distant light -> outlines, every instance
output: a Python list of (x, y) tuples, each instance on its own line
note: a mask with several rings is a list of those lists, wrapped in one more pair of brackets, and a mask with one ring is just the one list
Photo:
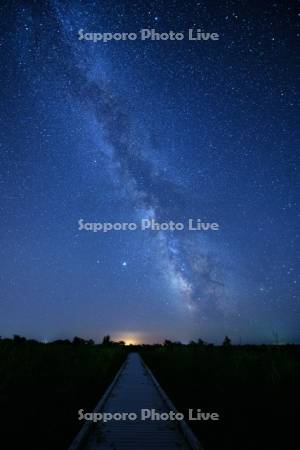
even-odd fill
[(127, 266), (127, 262), (125, 260), (123, 263), (122, 261), (122, 266), (125, 267)]
[(137, 335), (133, 332), (129, 332), (127, 333), (121, 333), (117, 335), (117, 341), (124, 341), (126, 346), (131, 345), (138, 345), (142, 342), (141, 341), (138, 335)]
[(131, 339), (127, 340), (125, 340), (125, 344), (126, 346), (131, 345), (137, 345), (139, 344), (135, 341)]

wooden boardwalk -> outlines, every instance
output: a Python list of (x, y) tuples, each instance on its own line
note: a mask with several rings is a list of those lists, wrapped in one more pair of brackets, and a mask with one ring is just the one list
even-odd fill
[(68, 450), (174, 450), (187, 449), (202, 450), (195, 436), (184, 421), (163, 421), (141, 420), (141, 409), (155, 409), (158, 413), (173, 411), (177, 411), (160, 387), (152, 374), (137, 353), (130, 353), (111, 385), (98, 404), (94, 412), (117, 413), (132, 412), (137, 414), (138, 419), (133, 421), (128, 420), (120, 421), (112, 420), (105, 423), (99, 421), (95, 423), (87, 421)]

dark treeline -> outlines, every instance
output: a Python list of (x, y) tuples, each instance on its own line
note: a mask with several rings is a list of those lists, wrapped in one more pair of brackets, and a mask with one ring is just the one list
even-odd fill
[[(109, 335), (106, 335), (97, 342), (92, 339), (87, 339), (77, 336), (72, 339), (59, 339), (51, 341), (43, 342), (34, 339), (30, 339), (16, 334), (11, 338), (4, 338), (0, 336), (0, 342), (4, 343), (25, 344), (23, 343), (34, 344), (43, 344), (48, 345), (53, 344), (60, 345), (83, 345), (94, 346), (98, 345), (109, 346), (125, 346), (126, 342), (122, 340), (120, 341), (113, 341)], [(172, 347), (184, 346), (199, 347), (218, 347), (219, 345), (207, 342), (200, 338), (197, 341), (191, 340), (188, 344), (177, 341), (173, 341), (169, 339), (165, 339), (163, 343), (145, 344), (129, 344), (128, 347), (135, 347), (137, 351), (139, 348)], [(225, 336), (221, 346), (226, 347), (264, 348), (269, 346), (274, 347), (282, 347), (294, 348), (299, 347), (299, 344), (288, 343), (286, 344), (278, 344), (277, 342), (272, 344), (233, 344), (231, 339), (227, 336)]]

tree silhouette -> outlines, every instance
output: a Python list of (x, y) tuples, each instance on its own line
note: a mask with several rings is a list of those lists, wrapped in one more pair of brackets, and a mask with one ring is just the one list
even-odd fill
[(227, 336), (225, 336), (223, 343), (224, 348), (225, 347), (227, 347), (231, 346), (231, 339)]
[(22, 336), (16, 335), (14, 335), (13, 339), (14, 343), (18, 345), (19, 344), (25, 343), (26, 342), (26, 338)]
[(103, 341), (102, 342), (103, 345), (108, 345), (112, 343), (110, 337), (110, 335), (107, 335), (103, 337)]
[(75, 336), (72, 342), (74, 346), (75, 345), (81, 345), (86, 344), (87, 341), (84, 339), (80, 337), (76, 336)]

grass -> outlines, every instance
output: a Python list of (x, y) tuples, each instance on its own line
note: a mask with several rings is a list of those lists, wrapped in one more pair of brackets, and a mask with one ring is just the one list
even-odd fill
[(143, 358), (179, 411), (184, 413), (187, 418), (188, 408), (199, 409), (205, 412), (217, 412), (220, 416), (219, 422), (189, 422), (205, 450), (274, 450), (293, 447), (288, 443), (296, 433), (296, 419), (298, 415), (298, 404), (295, 398), (299, 391), (300, 369), (300, 346), (234, 346), (226, 348), (201, 345), (185, 346), (170, 345), (164, 347), (150, 348), (141, 352)]
[(16, 343), (11, 340), (0, 340), (0, 394), (1, 420), (1, 442), (4, 449), (25, 448), (42, 450), (67, 449), (82, 425), (78, 420), (77, 411), (82, 408), (91, 412), (113, 378), (126, 356), (127, 350), (121, 347), (93, 345), (74, 345), (70, 343), (57, 343), (45, 344), (29, 341)]
[(188, 408), (195, 409), (199, 408), (204, 412), (217, 412), (220, 416), (220, 422), (189, 422), (197, 435), (205, 450), (280, 450), (293, 447), (289, 442), (295, 429), (298, 412), (297, 394), (299, 390), (300, 368), (300, 346), (234, 346), (220, 347), (196, 344), (185, 346), (170, 343), (160, 346), (125, 347), (121, 345), (96, 345), (87, 341), (61, 342), (45, 344), (23, 339), (1, 339), (0, 344), (0, 379), (1, 447), (7, 450), (18, 448), (29, 448), (33, 450), (67, 449), (82, 425), (78, 420), (78, 409), (92, 411), (126, 357), (129, 351), (138, 351), (150, 368), (179, 411), (187, 415)]

